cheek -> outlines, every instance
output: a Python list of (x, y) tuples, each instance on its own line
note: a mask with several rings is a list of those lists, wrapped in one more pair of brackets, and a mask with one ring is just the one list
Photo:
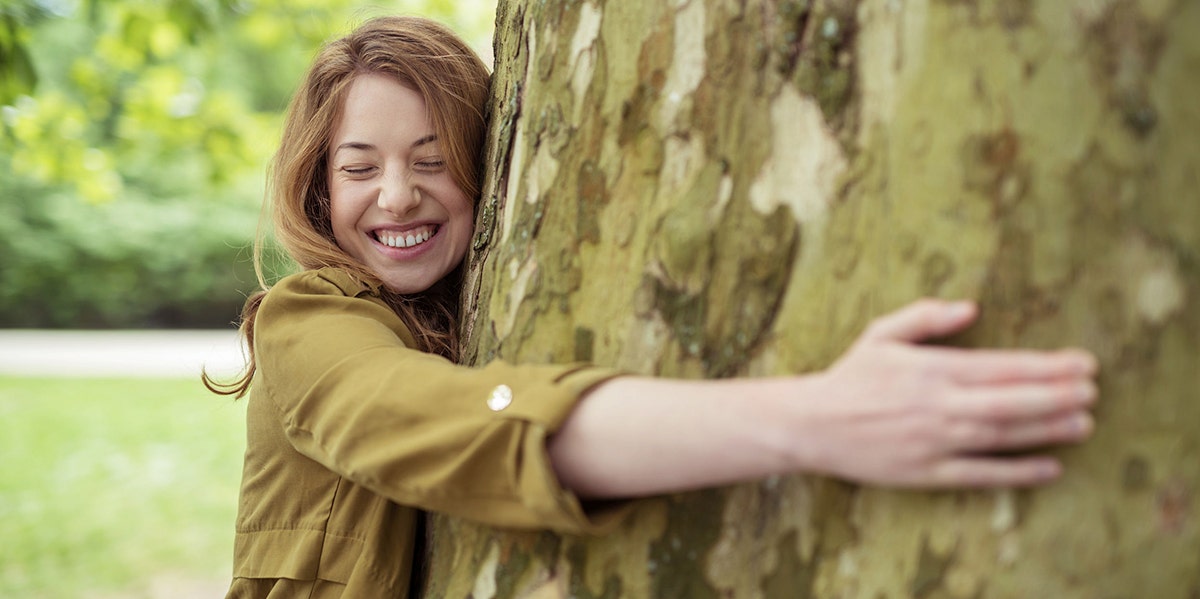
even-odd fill
[(349, 203), (338, 193), (331, 189), (330, 196), (330, 223), (336, 239), (340, 245), (346, 240), (345, 238), (354, 232), (357, 221), (357, 213)]
[(474, 212), (472, 204), (469, 200), (460, 194), (460, 196), (451, 209), (451, 216), (456, 235), (456, 241), (460, 247), (456, 248), (461, 257), (466, 255), (474, 235)]
[(464, 197), (459, 204), (455, 207), (455, 215), (456, 221), (462, 224), (462, 226), (469, 234), (473, 232), (474, 224), (474, 211), (472, 203)]

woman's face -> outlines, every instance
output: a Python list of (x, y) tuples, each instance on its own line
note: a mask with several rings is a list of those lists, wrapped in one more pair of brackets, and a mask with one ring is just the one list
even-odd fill
[(340, 248), (363, 263), (396, 293), (409, 294), (427, 290), (462, 263), (473, 233), (473, 204), (452, 179), (422, 96), (385, 75), (358, 75), (351, 85), (341, 118), (334, 129), (327, 162), (333, 233)]

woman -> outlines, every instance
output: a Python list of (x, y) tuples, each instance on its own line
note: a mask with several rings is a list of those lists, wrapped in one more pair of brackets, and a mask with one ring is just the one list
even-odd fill
[(248, 300), (241, 325), (252, 350), (246, 375), (222, 392), (249, 395), (247, 449), (236, 536), (234, 579), (228, 597), (405, 597), (411, 581), (421, 510), (439, 511), (499, 526), (552, 529), (570, 533), (600, 533), (619, 513), (583, 510), (580, 500), (645, 496), (796, 472), (826, 474), (869, 484), (914, 487), (1043, 485), (1062, 470), (1050, 457), (991, 457), (987, 453), (1083, 440), (1090, 434), (1095, 360), (1085, 352), (970, 351), (922, 346), (918, 342), (962, 330), (976, 317), (973, 304), (924, 300), (876, 321), (832, 368), (807, 376), (713, 381), (652, 380), (583, 365), (517, 366), (497, 362), (476, 370), (456, 365), (456, 303), (477, 200), (488, 72), (459, 37), (432, 22), (414, 17), (372, 20), (321, 50), (291, 105), (272, 173), (273, 221), (277, 237), (302, 270)]

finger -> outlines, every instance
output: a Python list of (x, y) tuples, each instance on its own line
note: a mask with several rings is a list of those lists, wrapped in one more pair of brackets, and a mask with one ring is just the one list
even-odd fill
[(1059, 414), (1091, 406), (1095, 401), (1098, 392), (1095, 385), (1091, 380), (1060, 379), (1043, 383), (1030, 383), (999, 385), (974, 386), (961, 388), (945, 397), (944, 402), (946, 413), (956, 416), (991, 421), (1007, 421), (1022, 420)]
[(1029, 382), (1091, 377), (1095, 375), (1097, 368), (1096, 359), (1091, 353), (1077, 349), (1070, 349), (1054, 351), (967, 349), (936, 347), (923, 347), (918, 349), (929, 358), (932, 368), (956, 382), (964, 384), (984, 384)]
[(936, 465), (931, 472), (930, 486), (946, 488), (980, 488), (1025, 487), (1043, 485), (1058, 479), (1062, 473), (1062, 467), (1058, 460), (1045, 456), (1009, 458), (985, 457), (966, 457), (952, 458)]
[(946, 427), (945, 432), (949, 449), (958, 452), (976, 453), (1017, 450), (1049, 445), (1080, 442), (1089, 437), (1094, 429), (1094, 422), (1089, 413), (1076, 411), (1048, 418), (1033, 419), (1006, 423), (984, 422), (976, 420), (963, 420), (955, 422)]
[(945, 336), (960, 331), (974, 321), (977, 311), (975, 304), (967, 301), (953, 302), (934, 299), (923, 299), (911, 303), (900, 309), (874, 320), (863, 334), (864, 339), (891, 341), (918, 342), (926, 339)]

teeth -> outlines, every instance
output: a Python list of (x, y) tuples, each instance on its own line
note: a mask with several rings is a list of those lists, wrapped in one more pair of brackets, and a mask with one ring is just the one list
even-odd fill
[(434, 230), (430, 228), (421, 231), (415, 234), (411, 233), (406, 235), (383, 232), (378, 232), (376, 235), (377, 240), (390, 247), (409, 248), (428, 241), (432, 235)]

